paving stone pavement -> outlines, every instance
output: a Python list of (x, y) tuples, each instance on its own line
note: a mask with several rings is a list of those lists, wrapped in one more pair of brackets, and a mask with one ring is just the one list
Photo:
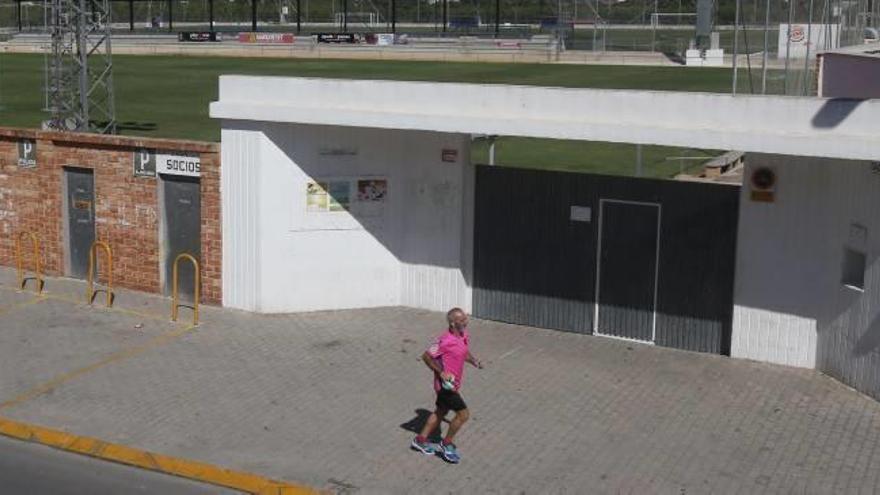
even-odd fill
[[(486, 363), (486, 370), (467, 369), (463, 393), (473, 412), (458, 441), (464, 460), (456, 466), (408, 450), (413, 427), (433, 402), (430, 375), (418, 356), (444, 325), (443, 314), (402, 307), (268, 316), (209, 308), (200, 327), (153, 349), (90, 371), (26, 402), (0, 410), (0, 415), (174, 456), (184, 457), (347, 493), (678, 493), (874, 493), (880, 490), (880, 404), (816, 372), (473, 319), (472, 351)], [(67, 360), (89, 361), (112, 347), (137, 345), (139, 339), (129, 325), (138, 318), (60, 301), (43, 301), (0, 314), (0, 403), (32, 383), (72, 366)], [(59, 321), (78, 337), (56, 346)], [(168, 305), (165, 299), (139, 295), (157, 309)], [(49, 281), (55, 287), (76, 282)]]
[(21, 293), (0, 290), (0, 410), (4, 403), (60, 375), (71, 372), (107, 358), (123, 350), (141, 345), (178, 326), (167, 322), (134, 320), (118, 313), (102, 311), (28, 293)]

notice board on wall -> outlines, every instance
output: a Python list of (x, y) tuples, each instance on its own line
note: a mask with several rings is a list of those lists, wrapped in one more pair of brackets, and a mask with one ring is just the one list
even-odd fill
[(321, 230), (355, 230), (367, 228), (382, 228), (386, 216), (389, 194), (389, 179), (384, 176), (338, 176), (332, 177), (308, 178), (305, 182), (298, 186), (294, 201), (291, 230), (298, 231)]

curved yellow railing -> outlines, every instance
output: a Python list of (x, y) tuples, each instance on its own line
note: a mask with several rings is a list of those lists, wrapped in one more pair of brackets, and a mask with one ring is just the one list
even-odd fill
[(178, 285), (179, 263), (182, 259), (186, 259), (190, 261), (194, 268), (194, 303), (193, 307), (194, 311), (193, 322), (193, 326), (198, 325), (200, 292), (200, 268), (198, 260), (192, 255), (188, 253), (182, 253), (174, 259), (172, 271), (172, 321), (177, 321), (178, 317), (179, 298)]
[(23, 231), (18, 236), (16, 240), (16, 256), (18, 283), (19, 289), (23, 290), (26, 282), (22, 252), (22, 240), (26, 237), (30, 238), (33, 249), (32, 261), (33, 261), (37, 284), (37, 294), (41, 294), (43, 286), (43, 282), (41, 272), (39, 250), (39, 241), (36, 235), (30, 231)]
[(112, 285), (113, 281), (113, 262), (112, 249), (106, 242), (100, 241), (93, 242), (89, 252), (89, 264), (87, 280), (87, 304), (92, 304), (95, 293), (94, 284), (97, 248), (101, 246), (106, 254), (107, 265), (106, 268), (107, 278), (106, 295), (106, 307), (112, 307), (113, 301)]

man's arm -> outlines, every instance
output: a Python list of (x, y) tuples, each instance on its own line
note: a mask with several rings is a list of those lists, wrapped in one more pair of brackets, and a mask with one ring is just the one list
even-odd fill
[(455, 377), (450, 373), (443, 371), (442, 367), (438, 364), (438, 360), (432, 356), (430, 352), (426, 351), (421, 355), (423, 360), (428, 367), (444, 381), (453, 379)]
[(483, 369), (483, 366), (481, 362), (477, 359), (468, 351), (467, 358), (466, 356), (466, 361), (479, 369)]
[(422, 356), (422, 358), (426, 365), (435, 373), (439, 375), (443, 373), (442, 369), (435, 358), (427, 351), (425, 351)]

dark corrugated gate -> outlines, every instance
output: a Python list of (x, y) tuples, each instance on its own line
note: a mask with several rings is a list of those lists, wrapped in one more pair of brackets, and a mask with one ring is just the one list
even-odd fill
[(483, 318), (538, 327), (627, 338), (688, 350), (728, 354), (733, 306), (733, 285), (739, 193), (737, 186), (481, 166), (477, 168), (474, 269), (474, 315)]

